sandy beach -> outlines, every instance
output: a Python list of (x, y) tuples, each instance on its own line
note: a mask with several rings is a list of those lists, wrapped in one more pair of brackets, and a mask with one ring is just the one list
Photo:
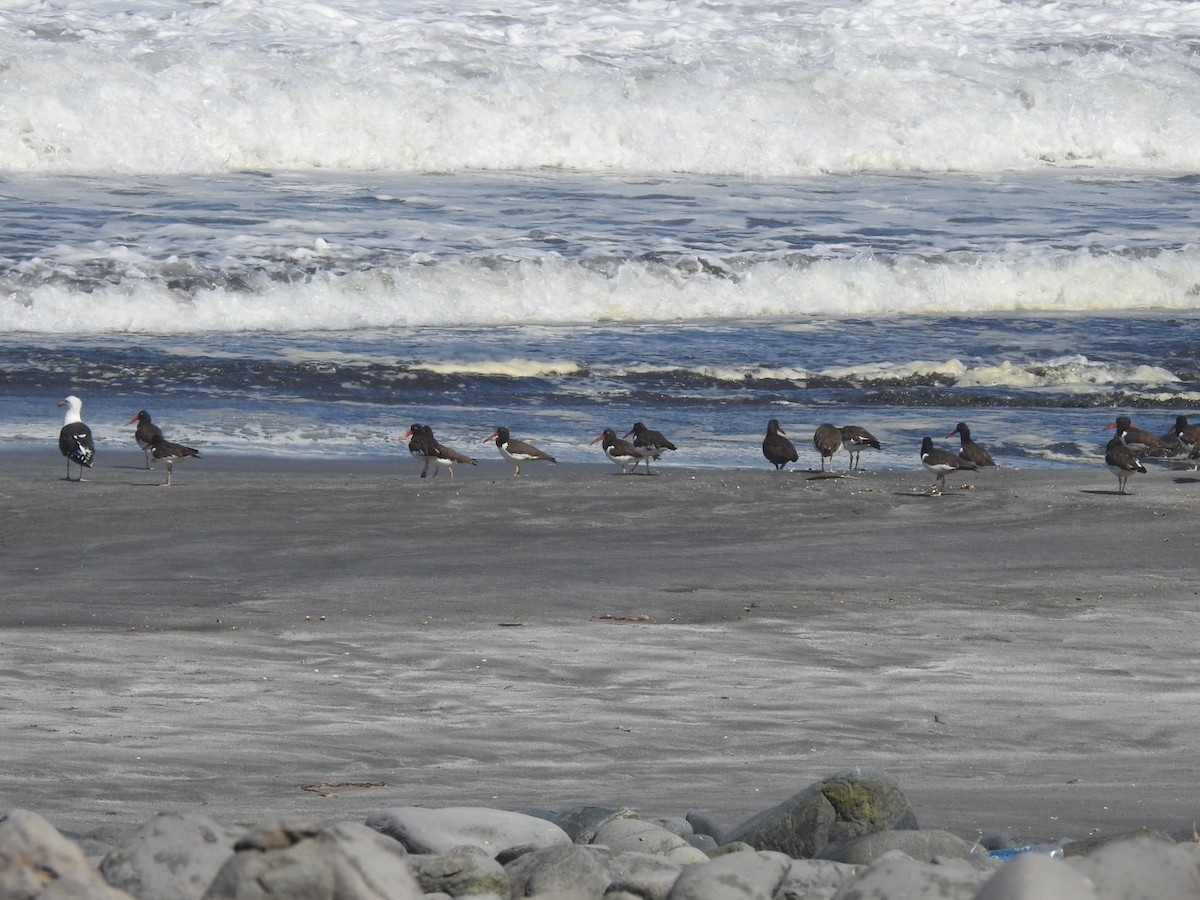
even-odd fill
[(998, 471), (949, 480), (949, 493), (933, 498), (923, 469), (820, 480), (807, 471), (689, 470), (663, 465), (657, 477), (620, 477), (611, 466), (531, 466), (520, 480), (498, 459), (422, 482), (412, 460), (342, 461), (223, 456), (216, 451), (176, 468), (173, 488), (159, 489), (166, 469), (146, 472), (134, 446), (102, 449), (84, 484), (67, 483), (58, 452), (5, 453), (0, 470), (0, 717), (2, 806), (34, 809), (63, 830), (140, 823), (161, 810), (196, 809), (231, 825), (291, 814), (358, 820), (377, 808), (407, 805), (561, 809), (580, 804), (632, 806), (646, 815), (702, 810), (729, 827), (832, 771), (856, 765), (885, 769), (905, 788), (922, 825), (967, 836), (1006, 830), (1046, 840), (1151, 826), (1171, 830), (1200, 820), (1200, 679), (1196, 520), (1200, 474), (1157, 467), (1131, 481), (1132, 496), (1119, 496), (1108, 470)]

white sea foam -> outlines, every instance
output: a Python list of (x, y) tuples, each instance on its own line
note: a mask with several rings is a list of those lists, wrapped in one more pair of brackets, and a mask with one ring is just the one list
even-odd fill
[(1176, 170), (1200, 169), (1200, 78), (1194, 68), (1194, 35), (1200, 32), (1200, 4), (1166, 0), (1089, 0), (1049, 3), (960, 0), (949, 7), (933, 0), (682, 4), (665, 0), (482, 3), (408, 0), (222, 0), (184, 4), (162, 0), (63, 0), (53, 3), (8, 1), (0, 25), (0, 55), (6, 68), (0, 116), (0, 170), (54, 173), (215, 172), (242, 169), (454, 170), (536, 168), (783, 175), (866, 170), (992, 171), (1069, 165)]
[(489, 266), (458, 262), (343, 273), (323, 271), (293, 281), (247, 276), (248, 289), (207, 288), (184, 294), (156, 278), (130, 276), (82, 292), (65, 277), (45, 279), (30, 291), (13, 288), (0, 292), (0, 329), (17, 332), (93, 334), (123, 332), (155, 334), (260, 331), (310, 331), (432, 326), (546, 323), (652, 322), (765, 317), (934, 315), (1021, 311), (1104, 312), (1134, 309), (1193, 310), (1200, 281), (1200, 247), (1146, 257), (1080, 254), (957, 261), (902, 260), (892, 263), (872, 257), (817, 260), (806, 266), (767, 261), (748, 267), (738, 279), (631, 260), (606, 273), (557, 258)]

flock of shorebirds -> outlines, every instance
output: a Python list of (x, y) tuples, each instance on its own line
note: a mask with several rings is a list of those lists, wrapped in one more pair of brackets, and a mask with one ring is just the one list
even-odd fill
[[(1186, 416), (1179, 415), (1172, 430), (1160, 437), (1133, 426), (1129, 416), (1120, 416), (1104, 430), (1115, 429), (1117, 434), (1106, 445), (1105, 464), (1118, 480), (1119, 494), (1127, 494), (1127, 480), (1134, 474), (1147, 472), (1138, 454), (1189, 458), (1200, 469), (1200, 425), (1189, 425)], [(589, 443), (600, 443), (605, 456), (625, 474), (633, 474), (641, 464), (649, 475), (651, 463), (678, 447), (661, 433), (637, 422), (621, 438), (609, 427)], [(945, 476), (956, 471), (973, 471), (997, 465), (989, 451), (973, 440), (967, 423), (960, 422), (945, 437), (960, 437), (959, 452), (935, 447), (932, 437), (924, 436), (919, 454), (924, 467), (937, 477), (931, 493), (939, 496), (945, 489)], [(881, 448), (881, 443), (869, 430), (857, 425), (836, 426), (826, 423), (817, 427), (811, 440), (820, 457), (822, 473), (834, 474), (833, 458), (844, 448), (849, 456), (846, 473), (859, 469), (862, 451)], [(453, 477), (454, 465), (476, 465), (475, 458), (439, 443), (430, 425), (415, 423), (397, 440), (406, 441), (410, 454), (423, 464), (419, 477), (426, 478), (432, 466), (434, 477), (442, 467)], [(91, 467), (96, 452), (91, 432), (81, 419), (82, 400), (70, 395), (57, 405), (68, 407), (59, 437), (59, 449), (67, 461), (67, 480), (71, 480), (71, 463), (78, 465), (80, 481), (85, 467)], [(125, 424), (138, 423), (133, 438), (144, 452), (147, 470), (152, 458), (167, 462), (167, 479), (161, 486), (170, 487), (174, 463), (201, 456), (198, 450), (167, 440), (146, 410), (141, 410)], [(507, 427), (498, 426), (482, 443), (494, 442), (502, 457), (514, 464), (513, 478), (520, 475), (522, 465), (535, 462), (556, 462), (556, 458), (530, 443), (513, 437)], [(799, 454), (776, 418), (769, 421), (762, 445), (763, 455), (778, 471), (799, 460)]]
[[(1183, 454), (1200, 464), (1200, 426), (1189, 426), (1186, 416), (1178, 416), (1174, 428), (1161, 438), (1133, 426), (1129, 418), (1122, 415), (1105, 429), (1116, 429), (1116, 435), (1106, 446), (1105, 463), (1118, 479), (1119, 493), (1128, 494), (1126, 483), (1131, 474), (1147, 472), (1139, 458), (1140, 451), (1159, 456)], [(613, 428), (606, 428), (591, 444), (600, 443), (606, 457), (621, 469), (622, 474), (631, 474), (642, 464), (649, 475), (651, 461), (658, 461), (664, 453), (678, 448), (662, 434), (637, 421), (628, 432), (619, 438)], [(924, 436), (919, 454), (924, 467), (937, 477), (931, 493), (939, 496), (945, 489), (945, 477), (953, 471), (976, 470), (997, 465), (989, 450), (973, 440), (967, 423), (960, 422), (945, 437), (960, 437), (959, 452), (935, 447), (931, 437)], [(821, 461), (821, 472), (834, 474), (833, 458), (843, 448), (850, 455), (846, 471), (858, 470), (863, 450), (881, 448), (881, 443), (868, 429), (855, 425), (837, 426), (828, 423), (817, 426), (812, 441)], [(415, 423), (398, 439), (407, 441), (411, 455), (424, 463), (419, 477), (425, 478), (432, 465), (435, 477), (439, 467), (445, 467), (453, 478), (453, 467), (458, 464), (476, 464), (476, 459), (439, 443), (429, 425)], [(482, 442), (494, 441), (501, 455), (515, 465), (513, 476), (519, 476), (522, 464), (539, 461), (555, 462), (554, 457), (525, 441), (513, 438), (506, 427), (499, 427)], [(762, 446), (763, 455), (778, 471), (799, 460), (799, 454), (777, 419), (770, 419)]]

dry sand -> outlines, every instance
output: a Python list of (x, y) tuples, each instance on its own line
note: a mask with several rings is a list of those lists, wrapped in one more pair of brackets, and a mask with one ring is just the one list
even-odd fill
[(397, 805), (567, 808), (576, 804), (631, 805), (647, 815), (702, 809), (729, 826), (845, 766), (882, 767), (902, 784), (923, 824), (969, 837), (1005, 829), (1040, 839), (1200, 823), (1200, 596), (1196, 573), (1200, 475), (1160, 468), (1134, 480), (1126, 497), (1106, 470), (998, 471), (949, 480), (954, 490), (936, 499), (923, 469), (820, 480), (805, 472), (683, 470), (664, 465), (658, 477), (620, 477), (611, 466), (531, 466), (519, 481), (500, 460), (421, 482), (413, 461), (270, 460), (217, 455), (178, 466), (169, 491), (134, 449), (102, 449), (85, 483), (67, 483), (58, 453), (6, 453), (0, 466), (0, 808), (32, 808), (62, 828), (138, 823), (165, 809), (197, 809), (231, 825), (302, 813), (334, 821)]

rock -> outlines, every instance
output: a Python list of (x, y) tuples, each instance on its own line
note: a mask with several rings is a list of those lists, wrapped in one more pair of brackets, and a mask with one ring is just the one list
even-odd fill
[(106, 884), (100, 874), (86, 862), (82, 851), (74, 842), (63, 836), (44, 818), (26, 810), (14, 809), (0, 817), (0, 896), (6, 900), (33, 900), (37, 898), (68, 900), (132, 900), (129, 894)]
[(747, 852), (757, 852), (754, 847), (744, 842), (733, 842), (726, 844), (720, 845), (715, 851), (711, 851), (708, 855), (712, 858), (730, 853)]
[(220, 869), (233, 854), (235, 841), (241, 836), (241, 829), (227, 828), (205, 816), (193, 813), (161, 813), (129, 835), (102, 859), (100, 871), (107, 883), (143, 900), (160, 900), (167, 897), (179, 900), (194, 900), (201, 897)]
[(973, 900), (1098, 900), (1098, 896), (1088, 880), (1079, 872), (1069, 865), (1043, 854), (1026, 853), (1018, 856), (1007, 862), (990, 877)]
[(827, 897), (832, 898), (839, 888), (851, 881), (857, 871), (856, 867), (842, 863), (828, 860), (791, 860), (787, 873), (778, 893), (782, 898), (804, 898), (804, 900), (816, 900)]
[(973, 845), (948, 832), (935, 830), (898, 830), (873, 833), (845, 840), (823, 848), (815, 857), (855, 865), (868, 865), (885, 853), (894, 850), (898, 850), (915, 859), (928, 862), (936, 857), (971, 858)]
[(1167, 843), (1159, 839), (1142, 836), (1108, 844), (1087, 857), (1070, 859), (1067, 863), (1091, 881), (1100, 900), (1187, 900), (1200, 897), (1200, 845)]
[(776, 853), (729, 853), (702, 864), (685, 868), (667, 896), (668, 900), (772, 900), (790, 870), (789, 861)]
[(609, 883), (607, 864), (612, 854), (603, 848), (567, 843), (536, 850), (518, 857), (505, 866), (510, 880), (512, 897), (537, 896), (559, 893), (598, 899), (604, 895)]
[(614, 853), (605, 866), (609, 881), (604, 894), (605, 900), (611, 900), (614, 894), (625, 893), (647, 900), (664, 900), (682, 871), (683, 865), (660, 855), (632, 852)]
[(510, 879), (503, 866), (484, 852), (408, 856), (407, 861), (423, 891), (427, 894), (442, 893), (453, 897), (479, 895), (499, 895), (507, 898), (510, 894)]
[(917, 861), (898, 851), (891, 851), (878, 859), (868, 867), (859, 871), (853, 879), (841, 887), (834, 897), (839, 898), (854, 898), (858, 900), (924, 900), (931, 897), (940, 900), (972, 900), (988, 877), (988, 873), (977, 872), (968, 866), (943, 866)]
[(705, 834), (691, 834), (684, 837), (688, 844), (702, 851), (706, 856), (710, 856), (718, 849), (718, 845), (715, 839), (709, 835)]
[(329, 826), (306, 820), (287, 820), (251, 831), (235, 845), (235, 855), (223, 866), (204, 895), (204, 900), (362, 900), (421, 900), (423, 892), (407, 864), (404, 848), (393, 840), (357, 823), (340, 823)]
[(472, 807), (430, 809), (419, 807), (399, 807), (378, 811), (367, 818), (367, 826), (400, 842), (413, 854), (448, 853), (467, 846), (479, 847), (503, 864), (516, 857), (534, 850), (571, 843), (571, 837), (556, 824), (537, 817), (515, 812)]
[(707, 814), (697, 811), (688, 811), (685, 816), (686, 820), (691, 826), (694, 834), (702, 834), (710, 836), (719, 845), (724, 843), (724, 830)]
[(896, 829), (917, 829), (916, 817), (905, 795), (890, 777), (880, 771), (855, 769), (841, 772), (808, 786), (797, 795), (751, 818), (726, 834), (726, 842), (743, 841), (760, 850), (774, 850), (795, 858), (812, 858), (827, 845), (866, 834)]
[(605, 845), (617, 852), (628, 851), (647, 853), (663, 856), (684, 865), (708, 861), (708, 856), (702, 851), (690, 845), (681, 837), (650, 822), (637, 819), (614, 819), (599, 827), (593, 840), (594, 844)]
[(596, 832), (606, 823), (615, 819), (639, 819), (636, 811), (627, 807), (615, 808), (588, 806), (580, 806), (569, 809), (553, 820), (567, 834), (575, 844), (589, 844), (593, 843)]
[(657, 817), (648, 817), (643, 819), (680, 837), (685, 838), (693, 834), (694, 830), (686, 818), (675, 816), (659, 816)]
[(1107, 835), (1096, 835), (1064, 843), (1062, 849), (1064, 858), (1087, 856), (1105, 846), (1112, 843), (1140, 837), (1172, 844), (1177, 843), (1173, 838), (1159, 831), (1147, 828), (1141, 828), (1136, 831)]

